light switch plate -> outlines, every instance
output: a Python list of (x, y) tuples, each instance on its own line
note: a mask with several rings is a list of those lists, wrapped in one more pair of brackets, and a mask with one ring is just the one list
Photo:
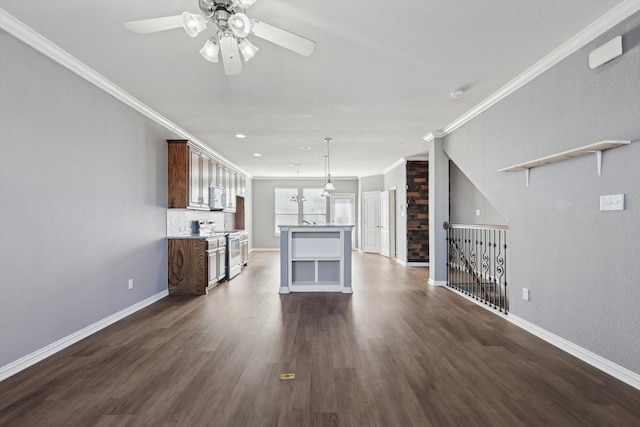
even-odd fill
[(530, 299), (530, 293), (528, 288), (523, 288), (523, 300), (529, 301)]
[(624, 210), (624, 194), (615, 194), (613, 195), (604, 195), (600, 196), (600, 211), (607, 211)]

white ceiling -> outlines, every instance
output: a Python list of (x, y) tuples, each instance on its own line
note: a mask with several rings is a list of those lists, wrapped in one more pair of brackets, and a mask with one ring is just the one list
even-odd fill
[[(261, 49), (238, 76), (224, 76), (222, 65), (203, 60), (198, 52), (213, 30), (208, 30), (193, 40), (180, 29), (148, 35), (133, 34), (123, 27), (124, 22), (198, 11), (197, 0), (28, 0), (0, 0), (0, 7), (216, 151), (253, 176), (296, 176), (323, 176), (324, 137), (332, 136), (331, 167), (332, 176), (365, 176), (377, 174), (401, 158), (427, 154), (423, 135), (447, 126), (615, 6), (618, 0), (259, 0), (247, 11), (248, 15), (318, 42), (312, 57), (303, 57), (251, 35), (250, 40)], [(452, 100), (449, 93), (463, 87), (467, 92), (461, 100)], [(233, 135), (240, 132), (246, 134), (245, 145)], [(289, 167), (289, 163), (303, 163), (302, 167)], [(311, 146), (311, 151), (301, 151), (300, 146)]]

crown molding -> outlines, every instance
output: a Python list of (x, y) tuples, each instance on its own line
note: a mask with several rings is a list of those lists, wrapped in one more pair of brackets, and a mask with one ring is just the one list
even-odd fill
[[(284, 181), (312, 181), (316, 182), (321, 181), (325, 182), (326, 178), (322, 176), (314, 177), (301, 177), (297, 178), (296, 176), (255, 176), (251, 178), (254, 181), (277, 181), (275, 180)], [(333, 181), (354, 181), (359, 179), (355, 176), (344, 176), (338, 177), (332, 176), (331, 179)]]
[(213, 156), (220, 162), (251, 178), (250, 174), (235, 165), (229, 160), (213, 150), (201, 141), (145, 104), (55, 44), (31, 28), (8, 13), (0, 7), (0, 28), (24, 43), (38, 51), (97, 87), (175, 134), (180, 138), (187, 139), (202, 150)]
[(428, 161), (429, 159), (428, 155), (423, 155), (419, 156), (417, 155), (415, 156), (410, 156), (406, 158), (406, 161)]
[(384, 169), (383, 168), (382, 174), (385, 174), (389, 172), (399, 166), (406, 163), (406, 159), (404, 158), (400, 158), (400, 159), (396, 161), (396, 162)]
[(380, 173), (375, 173), (377, 174), (367, 175), (359, 175), (358, 178), (360, 180), (364, 178), (368, 178), (381, 176), (384, 174)]
[(432, 131), (426, 134), (423, 138), (426, 142), (431, 142), (435, 139), (438, 138), (442, 138), (446, 136), (445, 132), (441, 130), (436, 130), (438, 131)]
[[(588, 26), (529, 68), (470, 110), (443, 128), (441, 137), (446, 136), (519, 89), (526, 84), (542, 74), (604, 33), (639, 11), (640, 11), (640, 0), (624, 0)], [(431, 132), (424, 136), (425, 141), (437, 136)]]

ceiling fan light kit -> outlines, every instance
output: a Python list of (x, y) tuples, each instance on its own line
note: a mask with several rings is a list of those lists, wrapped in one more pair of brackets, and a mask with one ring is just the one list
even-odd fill
[(247, 39), (243, 39), (238, 45), (239, 49), (242, 54), (245, 61), (246, 62), (250, 60), (259, 50), (259, 48), (254, 45)]
[(237, 53), (242, 53), (245, 62), (251, 59), (260, 50), (246, 38), (251, 34), (304, 56), (310, 56), (315, 50), (315, 42), (297, 35), (254, 19), (250, 19), (244, 12), (257, 0), (198, 0), (200, 15), (184, 11), (181, 15), (128, 22), (124, 26), (131, 31), (140, 34), (148, 34), (182, 27), (189, 37), (195, 37), (206, 29), (210, 23), (214, 24), (217, 33), (208, 40), (200, 51), (201, 55), (210, 62), (218, 62), (218, 52), (221, 55), (226, 75), (238, 75), (242, 70), (242, 65)]
[(227, 22), (229, 27), (235, 36), (239, 38), (243, 38), (247, 37), (250, 33), (251, 29), (251, 23), (249, 19), (246, 14), (238, 12), (230, 16)]
[(219, 43), (213, 38), (208, 40), (200, 51), (200, 53), (206, 60), (217, 63), (218, 61)]
[(185, 31), (190, 37), (195, 38), (196, 36), (207, 28), (208, 24), (205, 18), (201, 15), (194, 14), (187, 12), (183, 12), (182, 17), (182, 24)]

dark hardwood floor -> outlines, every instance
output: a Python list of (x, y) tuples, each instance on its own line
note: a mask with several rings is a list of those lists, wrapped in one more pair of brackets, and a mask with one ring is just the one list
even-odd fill
[[(448, 290), (427, 286), (428, 269), (406, 268), (378, 255), (354, 254), (353, 294), (279, 294), (278, 253), (254, 252), (249, 265), (239, 276), (201, 297), (169, 297), (105, 329), (38, 364), (0, 383), (0, 426), (314, 426), (640, 426), (640, 392), (583, 363)], [(295, 380), (279, 381), (280, 373), (295, 373)]]

